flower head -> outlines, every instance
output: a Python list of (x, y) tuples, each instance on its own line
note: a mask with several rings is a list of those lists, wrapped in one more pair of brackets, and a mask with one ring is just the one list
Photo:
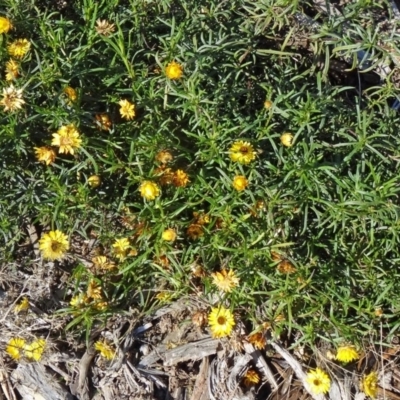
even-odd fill
[(42, 252), (43, 258), (52, 260), (56, 260), (62, 258), (65, 254), (69, 247), (68, 237), (65, 234), (58, 230), (54, 230), (44, 234), (39, 241), (39, 248)]
[(165, 150), (160, 150), (155, 157), (155, 159), (159, 162), (163, 164), (166, 164), (172, 161), (173, 157), (171, 153), (169, 151)]
[(170, 292), (166, 291), (160, 291), (155, 297), (162, 303), (168, 303), (170, 302), (172, 298), (172, 294)]
[(348, 346), (342, 346), (337, 349), (336, 359), (341, 362), (346, 363), (348, 363), (358, 359), (359, 355), (357, 351), (354, 346), (350, 345)]
[(127, 253), (131, 246), (129, 240), (126, 238), (120, 238), (122, 239), (117, 239), (112, 246), (113, 248), (113, 252), (115, 253), (116, 257), (120, 259), (124, 259), (126, 257)]
[(62, 126), (56, 133), (52, 134), (53, 138), (51, 144), (55, 146), (59, 147), (59, 153), (74, 154), (75, 150), (81, 147), (82, 139), (80, 138), (80, 134), (73, 124), (68, 124), (70, 125)]
[(64, 93), (70, 101), (71, 102), (75, 102), (77, 99), (77, 93), (75, 89), (69, 86), (64, 89)]
[(280, 261), (277, 267), (277, 268), (280, 273), (289, 274), (296, 272), (296, 268), (294, 266), (290, 261), (285, 259), (285, 260)]
[(104, 114), (97, 114), (95, 117), (97, 125), (100, 130), (110, 130), (112, 125), (112, 123), (108, 114), (102, 113)]
[(10, 20), (8, 18), (4, 17), (0, 17), (0, 34), (7, 33), (13, 27)]
[(140, 189), (141, 196), (147, 200), (153, 200), (160, 195), (160, 190), (157, 184), (153, 182), (149, 181), (144, 181), (140, 186), (139, 191)]
[(115, 353), (115, 350), (105, 341), (99, 341), (95, 342), (94, 346), (97, 351), (99, 351), (101, 356), (108, 360), (110, 360), (114, 357)]
[(21, 338), (13, 338), (11, 339), (10, 339), (5, 350), (8, 355), (14, 360), (18, 360), (20, 359), (22, 355), (22, 351), (24, 350), (25, 346), (25, 340)]
[(43, 147), (36, 147), (34, 148), (36, 157), (39, 162), (42, 162), (48, 165), (52, 164), (55, 161), (56, 155), (55, 151), (50, 147), (46, 146), (41, 146)]
[(6, 67), (5, 69), (6, 75), (5, 77), (7, 81), (11, 81), (16, 79), (19, 75), (19, 65), (15, 60), (11, 59), (10, 60), (6, 62)]
[(3, 97), (0, 103), (4, 107), (4, 111), (14, 111), (22, 108), (22, 106), (25, 102), (22, 97), (23, 89), (17, 89), (12, 85), (11, 85), (7, 88), (3, 88)]
[(174, 180), (175, 176), (175, 175), (171, 168), (166, 168), (165, 165), (163, 165), (155, 170), (155, 173), (162, 176), (159, 177), (159, 181), (162, 186), (166, 186), (172, 184)]
[(202, 327), (206, 325), (207, 321), (207, 315), (206, 311), (200, 310), (198, 311), (196, 311), (192, 316), (192, 322), (195, 326)]
[(213, 308), (211, 312), (208, 317), (208, 319), (211, 331), (212, 337), (219, 338), (227, 336), (231, 333), (232, 329), (235, 324), (234, 318), (230, 310), (225, 308), (221, 306), (220, 308)]
[(87, 294), (81, 293), (77, 295), (72, 297), (69, 304), (74, 308), (79, 308), (83, 307), (88, 300)]
[(258, 332), (248, 336), (248, 340), (255, 348), (260, 350), (265, 348), (266, 344), (266, 340), (264, 334), (260, 332)]
[(38, 339), (27, 345), (25, 347), (25, 354), (27, 358), (35, 361), (39, 361), (40, 360), (45, 349), (46, 344), (46, 340), (42, 339)]
[(237, 141), (231, 146), (230, 151), (230, 157), (232, 161), (241, 163), (242, 164), (248, 164), (255, 159), (256, 155), (256, 151), (255, 153), (253, 146), (248, 142), (242, 141)]
[(172, 242), (175, 241), (177, 235), (174, 229), (168, 228), (170, 229), (166, 229), (162, 234), (162, 239), (166, 241)]
[(87, 292), (86, 290), (87, 299), (98, 299), (96, 300), (102, 299), (102, 289), (94, 279), (91, 279), (88, 285)]
[(309, 391), (315, 395), (324, 394), (328, 392), (330, 388), (331, 381), (329, 377), (322, 369), (316, 368), (315, 370), (311, 370), (306, 376), (306, 381), (309, 386)]
[(361, 389), (365, 394), (373, 399), (376, 398), (378, 390), (378, 377), (377, 372), (373, 371), (367, 375), (364, 375), (361, 382)]
[(93, 265), (94, 263), (95, 268), (102, 270), (109, 270), (114, 268), (115, 267), (115, 263), (111, 261), (110, 262), (106, 256), (98, 255), (100, 256), (98, 256), (92, 258)]
[(108, 36), (115, 31), (115, 26), (114, 24), (110, 24), (107, 20), (102, 20), (98, 19), (97, 21), (96, 19), (96, 28), (95, 28), (97, 33), (104, 36)]
[(174, 61), (168, 64), (165, 70), (166, 77), (172, 80), (176, 80), (181, 78), (183, 74), (183, 69), (182, 65)]
[(25, 54), (27, 54), (30, 49), (31, 45), (31, 43), (26, 39), (18, 39), (10, 44), (7, 49), (8, 49), (8, 53), (12, 56), (18, 59), (19, 59), (23, 58)]
[(280, 140), (283, 146), (288, 147), (292, 147), (293, 143), (294, 136), (291, 133), (287, 132), (281, 135)]
[(264, 108), (268, 110), (273, 106), (273, 105), (272, 101), (268, 100), (267, 99), (264, 103)]
[(232, 185), (233, 185), (234, 189), (238, 190), (236, 191), (241, 191), (245, 190), (248, 185), (248, 181), (245, 176), (241, 175), (238, 175), (234, 177)]
[(213, 279), (213, 283), (221, 290), (225, 292), (231, 292), (232, 288), (236, 287), (239, 283), (239, 279), (235, 274), (233, 270), (226, 271), (224, 268), (221, 272), (212, 273), (211, 275)]
[(195, 223), (193, 223), (189, 225), (186, 232), (190, 239), (195, 240), (199, 238), (204, 235), (204, 233), (203, 226), (199, 224)]
[(190, 182), (187, 174), (182, 170), (178, 169), (174, 174), (172, 181), (173, 185), (176, 187), (184, 187)]
[(101, 183), (101, 178), (97, 175), (93, 175), (88, 178), (88, 182), (89, 186), (93, 188), (97, 188)]
[(260, 377), (258, 373), (253, 369), (249, 369), (243, 377), (243, 381), (244, 385), (248, 387), (251, 386), (258, 384), (260, 380)]
[(23, 297), (23, 298), (19, 304), (14, 307), (14, 313), (20, 313), (21, 311), (25, 311), (29, 309), (29, 301), (27, 297)]
[(122, 117), (128, 120), (130, 120), (134, 118), (136, 114), (135, 113), (135, 105), (130, 102), (127, 100), (121, 100), (117, 103), (120, 105), (120, 113)]

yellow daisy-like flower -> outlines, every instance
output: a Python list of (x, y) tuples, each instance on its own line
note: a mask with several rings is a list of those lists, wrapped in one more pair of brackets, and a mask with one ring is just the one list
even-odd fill
[(27, 52), (30, 50), (31, 44), (27, 39), (18, 39), (10, 44), (7, 49), (8, 49), (8, 53), (13, 57), (17, 58), (18, 59), (22, 59)]
[(153, 182), (149, 181), (144, 181), (140, 186), (139, 191), (140, 189), (141, 196), (147, 200), (153, 200), (160, 195), (160, 190), (157, 184)]
[(25, 354), (27, 358), (35, 361), (39, 361), (41, 358), (45, 349), (46, 345), (46, 341), (43, 339), (37, 339), (30, 344), (25, 346)]
[(20, 313), (21, 311), (25, 311), (29, 309), (29, 301), (27, 297), (23, 297), (23, 298), (19, 304), (14, 307), (14, 313)]
[(13, 338), (11, 339), (10, 339), (5, 350), (8, 355), (14, 360), (18, 360), (20, 359), (22, 355), (22, 351), (24, 350), (25, 346), (25, 340), (21, 338)]
[(180, 64), (174, 61), (168, 64), (165, 70), (166, 77), (172, 80), (176, 80), (181, 78), (183, 74), (183, 66)]
[(126, 257), (127, 253), (131, 246), (129, 240), (126, 238), (120, 238), (122, 239), (117, 239), (112, 246), (113, 248), (113, 252), (115, 253), (116, 257), (120, 259), (124, 259)]
[(89, 186), (93, 188), (97, 188), (101, 183), (101, 178), (97, 175), (93, 175), (88, 178), (88, 182)]
[(130, 102), (127, 100), (122, 100), (118, 103), (120, 106), (120, 113), (122, 117), (128, 120), (130, 120), (134, 118), (136, 114), (135, 113), (135, 105)]
[(88, 299), (102, 299), (102, 290), (101, 288), (95, 280), (91, 280), (88, 285), (87, 291), (86, 294)]
[(65, 234), (58, 230), (54, 230), (44, 234), (39, 241), (39, 248), (42, 252), (43, 258), (52, 260), (56, 260), (62, 258), (65, 254), (69, 248), (68, 238)]
[(166, 229), (162, 234), (162, 238), (163, 240), (172, 242), (175, 241), (177, 236), (175, 230), (170, 228), (168, 229)]
[(115, 354), (115, 350), (105, 341), (97, 341), (94, 345), (95, 349), (100, 352), (100, 355), (106, 359), (109, 360), (113, 359), (113, 358)]
[(52, 164), (55, 161), (56, 155), (55, 151), (50, 147), (46, 146), (41, 146), (43, 147), (36, 147), (34, 148), (36, 157), (39, 162), (42, 162), (48, 165)]
[(77, 93), (75, 89), (69, 86), (65, 88), (64, 91), (65, 94), (70, 101), (71, 102), (75, 102), (77, 99)]
[(190, 181), (187, 174), (182, 170), (178, 169), (174, 174), (172, 182), (175, 187), (185, 187)]
[(280, 140), (283, 146), (284, 145), (286, 147), (292, 147), (293, 143), (294, 136), (291, 133), (287, 132), (281, 135)]
[(11, 21), (8, 18), (4, 17), (0, 17), (0, 34), (7, 33), (11, 30), (13, 26), (12, 25)]
[(342, 346), (337, 349), (336, 359), (341, 362), (346, 363), (348, 363), (358, 359), (359, 355), (357, 351), (354, 346), (350, 345), (348, 346)]
[(235, 324), (234, 318), (230, 310), (225, 308), (221, 306), (220, 308), (213, 308), (211, 312), (208, 317), (208, 321), (210, 326), (212, 337), (217, 338), (221, 338), (229, 335), (231, 332)]
[(173, 156), (172, 155), (169, 151), (165, 150), (163, 150), (158, 152), (155, 158), (156, 160), (157, 161), (163, 164), (166, 164), (172, 161), (173, 160)]
[(361, 383), (361, 390), (368, 396), (373, 399), (375, 399), (377, 395), (378, 391), (378, 377), (377, 372), (373, 371), (367, 375), (364, 375), (362, 380)]
[(16, 79), (19, 75), (19, 65), (15, 60), (11, 59), (10, 60), (6, 62), (6, 65), (5, 70), (6, 74), (5, 77), (7, 81), (11, 81)]
[(316, 368), (317, 369), (309, 371), (306, 377), (306, 381), (309, 386), (309, 391), (315, 395), (324, 394), (328, 392), (330, 388), (331, 382), (329, 377), (322, 369)]
[(248, 336), (248, 340), (255, 348), (260, 350), (265, 348), (266, 344), (266, 340), (264, 335), (260, 332), (258, 332)]
[(253, 146), (248, 142), (242, 141), (237, 141), (231, 146), (230, 151), (230, 157), (232, 161), (241, 163), (242, 164), (248, 164), (255, 159), (256, 155), (256, 151), (255, 153)]
[(236, 287), (239, 283), (239, 279), (235, 274), (233, 270), (226, 271), (224, 268), (221, 272), (212, 273), (211, 275), (213, 279), (213, 283), (221, 290), (225, 292), (231, 292), (232, 288)]
[(77, 295), (72, 297), (69, 304), (74, 308), (79, 308), (83, 307), (88, 300), (86, 294), (81, 293)]
[(55, 146), (59, 147), (59, 153), (63, 153), (67, 154), (69, 153), (73, 155), (76, 149), (81, 148), (82, 139), (80, 138), (80, 134), (73, 124), (68, 124), (70, 125), (62, 126), (56, 133), (52, 134), (53, 138), (51, 144)]
[(100, 256), (102, 255), (92, 258), (93, 265), (94, 263), (95, 268), (102, 270), (109, 270), (114, 268), (115, 267), (115, 263), (109, 260), (108, 259), (106, 256)]
[(23, 89), (17, 89), (12, 85), (11, 85), (7, 88), (3, 88), (3, 97), (1, 101), (0, 100), (0, 105), (4, 106), (4, 111), (14, 111), (22, 108), (22, 106), (25, 102), (22, 97)]
[(234, 177), (232, 185), (233, 185), (234, 189), (238, 191), (242, 191), (245, 190), (248, 185), (248, 181), (245, 176), (241, 175), (238, 175)]
[(108, 36), (115, 31), (115, 26), (114, 24), (110, 24), (107, 20), (103, 20), (99, 19), (97, 20), (96, 21), (96, 28), (95, 28), (97, 33), (104, 36)]
[(244, 385), (248, 387), (251, 386), (258, 384), (260, 380), (260, 377), (258, 373), (253, 369), (249, 369), (243, 377), (243, 381)]
[(195, 240), (203, 236), (204, 234), (204, 230), (201, 224), (191, 223), (187, 229), (186, 233), (189, 237), (190, 239)]
[(100, 130), (110, 130), (112, 125), (112, 123), (108, 114), (102, 113), (104, 114), (97, 114), (95, 117), (97, 125)]

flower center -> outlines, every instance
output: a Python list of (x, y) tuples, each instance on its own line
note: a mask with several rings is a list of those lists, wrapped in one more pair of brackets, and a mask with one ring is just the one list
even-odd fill
[(313, 382), (313, 383), (315, 386), (319, 386), (321, 383), (319, 379), (315, 379)]
[(60, 251), (61, 247), (61, 244), (58, 242), (52, 242), (51, 247), (52, 251), (56, 252)]
[(240, 148), (240, 152), (243, 154), (247, 154), (249, 151), (250, 150), (246, 147), (244, 146)]
[(222, 316), (219, 316), (217, 320), (218, 324), (221, 325), (225, 325), (226, 321), (226, 318)]

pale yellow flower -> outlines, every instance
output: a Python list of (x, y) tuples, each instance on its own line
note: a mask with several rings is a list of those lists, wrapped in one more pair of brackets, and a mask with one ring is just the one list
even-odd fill
[(39, 241), (39, 248), (42, 252), (43, 258), (52, 260), (56, 260), (62, 258), (65, 254), (69, 248), (68, 238), (65, 234), (58, 230), (54, 230), (56, 231), (51, 231), (47, 233), (43, 234), (42, 238)]
[(62, 126), (56, 133), (52, 134), (53, 138), (51, 144), (55, 146), (59, 147), (59, 153), (74, 154), (75, 150), (81, 147), (82, 139), (80, 138), (80, 134), (73, 124), (68, 124), (70, 125)]
[(224, 268), (221, 272), (212, 273), (211, 275), (213, 279), (213, 283), (221, 290), (225, 292), (231, 292), (234, 287), (238, 286), (239, 283), (239, 279), (235, 274), (233, 270), (226, 271)]
[(238, 191), (242, 191), (245, 190), (248, 185), (248, 181), (245, 176), (241, 175), (238, 175), (234, 177), (232, 185), (233, 185), (234, 189)]
[(36, 155), (37, 160), (46, 164), (46, 165), (50, 165), (51, 164), (55, 161), (56, 155), (55, 151), (50, 147), (46, 146), (41, 146), (43, 147), (36, 147), (34, 148)]
[(4, 17), (0, 17), (0, 34), (7, 33), (13, 28), (11, 21), (8, 18)]
[(116, 257), (120, 259), (124, 259), (126, 257), (127, 253), (131, 246), (129, 240), (126, 238), (120, 238), (122, 239), (117, 239), (112, 246), (113, 248), (113, 252), (115, 253)]
[(15, 60), (11, 59), (10, 60), (6, 62), (6, 66), (5, 70), (6, 74), (5, 77), (7, 81), (11, 81), (16, 79), (19, 75), (19, 65)]
[(14, 111), (18, 109), (21, 109), (23, 104), (25, 104), (25, 102), (22, 97), (23, 89), (17, 89), (12, 85), (11, 85), (7, 88), (3, 88), (3, 97), (1, 101), (0, 100), (0, 105), (4, 106), (4, 111)]
[(354, 346), (350, 345), (348, 346), (340, 346), (337, 350), (336, 359), (341, 362), (346, 363), (348, 363), (358, 359), (359, 355), (357, 351)]
[(25, 346), (25, 340), (21, 338), (15, 337), (17, 338), (11, 338), (8, 343), (5, 352), (14, 360), (18, 360), (20, 359), (22, 355), (22, 351), (24, 350)]
[(86, 294), (82, 293), (79, 294), (72, 297), (69, 304), (74, 308), (79, 308), (83, 307), (88, 300)]
[(88, 184), (93, 188), (97, 188), (101, 183), (101, 178), (97, 175), (93, 175), (88, 178)]
[(235, 324), (234, 318), (230, 310), (225, 308), (221, 306), (220, 308), (213, 308), (211, 312), (208, 317), (212, 337), (217, 338), (228, 336), (231, 332)]
[(362, 380), (361, 383), (361, 390), (368, 396), (373, 399), (375, 399), (377, 395), (378, 391), (378, 377), (377, 372), (373, 371), (367, 375), (364, 375)]
[(18, 59), (22, 59), (27, 52), (30, 50), (31, 44), (27, 39), (18, 39), (10, 44), (7, 49), (8, 49), (8, 53), (12, 56)]
[(315, 395), (324, 394), (328, 392), (330, 388), (331, 382), (329, 377), (322, 369), (316, 368), (315, 370), (311, 370), (306, 376), (306, 381), (309, 386), (309, 391)]
[(268, 110), (269, 109), (273, 106), (273, 105), (272, 101), (268, 100), (267, 99), (264, 103), (264, 108)]
[(110, 24), (107, 20), (103, 20), (99, 19), (97, 20), (96, 21), (96, 28), (95, 28), (98, 34), (105, 36), (108, 36), (115, 31), (115, 26), (114, 24)]
[(29, 309), (29, 301), (27, 297), (23, 297), (20, 303), (14, 307), (14, 313), (20, 313), (21, 311), (25, 311)]
[(128, 120), (133, 119), (135, 116), (135, 105), (130, 102), (127, 100), (120, 100), (118, 104), (120, 105), (120, 113), (122, 117)]
[(92, 257), (92, 261), (95, 267), (102, 270), (109, 270), (114, 268), (115, 267), (115, 263), (108, 260), (106, 256), (102, 256), (100, 255), (93, 258)]
[(105, 341), (97, 341), (94, 346), (97, 351), (99, 351), (101, 356), (108, 360), (114, 359), (113, 358), (115, 354), (115, 350)]
[(242, 140), (234, 142), (230, 149), (230, 157), (232, 161), (241, 163), (242, 164), (248, 164), (255, 159), (256, 155), (256, 153), (253, 147), (249, 142), (241, 141)]
[(25, 347), (25, 354), (27, 358), (35, 361), (39, 361), (41, 358), (45, 349), (46, 345), (46, 341), (43, 339), (37, 339), (30, 344), (26, 346)]
[(160, 195), (160, 190), (157, 184), (153, 182), (149, 181), (144, 181), (140, 186), (139, 191), (140, 189), (141, 196), (147, 200), (153, 200)]
[(166, 77), (172, 80), (176, 80), (181, 78), (183, 74), (183, 69), (182, 65), (174, 61), (168, 64), (165, 70)]
[(166, 229), (162, 234), (162, 238), (163, 240), (172, 242), (175, 241), (177, 235), (174, 229), (168, 228), (170, 229)]
[(281, 135), (280, 140), (283, 146), (284, 145), (286, 147), (292, 147), (293, 143), (294, 136), (291, 133), (287, 132)]

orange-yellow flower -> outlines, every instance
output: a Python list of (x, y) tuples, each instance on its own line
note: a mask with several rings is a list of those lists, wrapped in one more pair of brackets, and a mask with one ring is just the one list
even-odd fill
[(101, 130), (110, 130), (112, 125), (112, 123), (108, 114), (102, 113), (104, 114), (97, 114), (95, 117), (97, 124), (98, 128)]
[(128, 120), (130, 120), (134, 118), (136, 114), (135, 111), (135, 105), (130, 102), (127, 100), (120, 100), (118, 104), (120, 105), (120, 113), (122, 117)]
[(260, 350), (265, 348), (266, 344), (266, 340), (264, 334), (260, 332), (258, 332), (248, 336), (248, 340), (255, 348)]
[(101, 178), (97, 175), (93, 175), (88, 178), (88, 182), (89, 186), (93, 188), (97, 188), (101, 183)]
[(248, 164), (255, 159), (256, 155), (256, 153), (253, 147), (249, 142), (241, 141), (242, 140), (234, 142), (230, 149), (230, 157), (232, 161), (241, 163), (242, 164)]
[(204, 231), (202, 225), (194, 223), (193, 223), (189, 225), (186, 232), (190, 239), (195, 240), (199, 238), (204, 235)]
[(175, 187), (184, 187), (190, 182), (187, 174), (182, 170), (178, 169), (174, 174), (172, 182)]
[(331, 381), (328, 375), (324, 371), (319, 368), (317, 368), (308, 372), (306, 376), (306, 383), (308, 384), (310, 392), (315, 395), (324, 394), (328, 392), (330, 388)]
[(173, 157), (171, 153), (169, 151), (165, 150), (162, 150), (158, 152), (155, 158), (157, 161), (163, 164), (166, 164), (172, 161)]
[(39, 162), (42, 162), (48, 165), (52, 164), (55, 161), (56, 155), (55, 151), (50, 147), (46, 146), (41, 146), (43, 147), (36, 147), (34, 148), (36, 157)]
[(31, 44), (27, 39), (18, 39), (10, 44), (7, 49), (8, 49), (8, 53), (12, 56), (18, 59), (21, 59), (30, 50)]
[(153, 182), (149, 181), (145, 181), (140, 185), (140, 190), (141, 196), (147, 200), (153, 200), (160, 195), (160, 190), (157, 184)]
[(248, 185), (248, 181), (245, 176), (241, 175), (238, 175), (234, 177), (232, 185), (233, 185), (234, 189), (238, 190), (236, 191), (241, 191), (245, 190)]
[(167, 66), (165, 70), (166, 77), (172, 80), (176, 80), (181, 78), (183, 74), (183, 69), (182, 65), (174, 61), (171, 61)]
[(249, 369), (243, 377), (243, 381), (244, 385), (248, 387), (251, 386), (258, 384), (260, 380), (260, 377), (258, 373), (253, 369)]
[(80, 134), (73, 124), (68, 124), (70, 125), (62, 126), (56, 133), (52, 134), (53, 138), (51, 144), (55, 146), (59, 147), (59, 153), (74, 154), (75, 150), (81, 147), (82, 139), (80, 138)]
[(11, 30), (13, 26), (12, 25), (11, 21), (8, 18), (4, 17), (0, 17), (0, 34), (7, 33)]

